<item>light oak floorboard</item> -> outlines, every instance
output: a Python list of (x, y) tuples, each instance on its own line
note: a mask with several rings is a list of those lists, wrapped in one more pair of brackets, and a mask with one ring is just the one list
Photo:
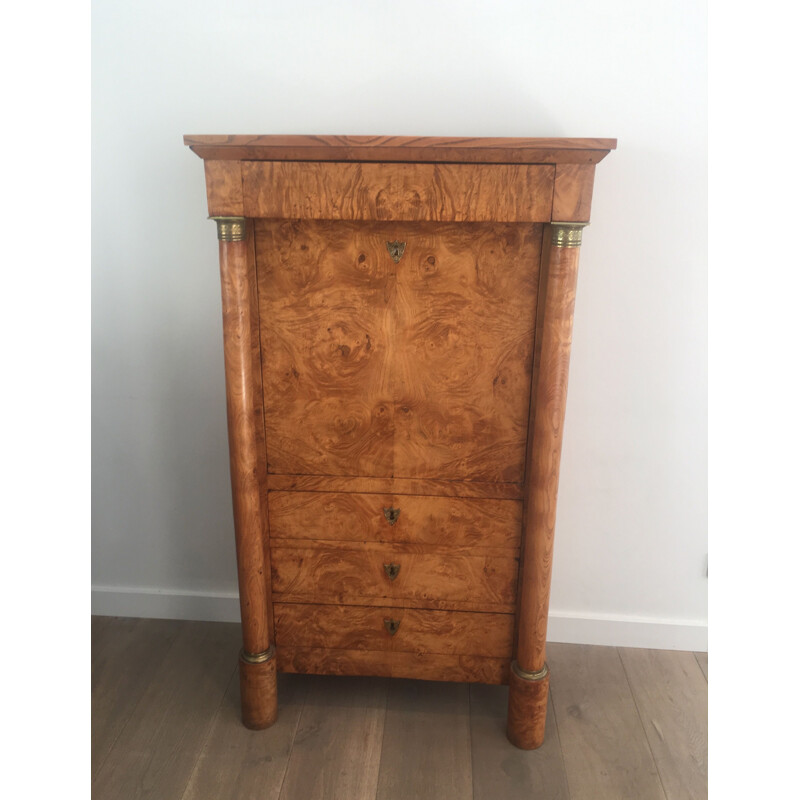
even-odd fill
[(113, 624), (121, 618), (102, 616), (93, 616), (91, 618), (91, 637), (92, 659), (94, 658), (96, 651), (106, 640), (109, 635), (109, 631), (115, 630), (117, 626)]
[(695, 799), (707, 798), (708, 765), (707, 740), (707, 682), (693, 653), (683, 652), (620, 648), (620, 654), (633, 694), (667, 796), (670, 800)]
[(661, 783), (618, 651), (612, 647), (593, 647), (552, 643), (547, 646), (547, 658), (551, 671), (550, 687), (564, 760), (571, 800), (620, 800), (625, 797), (634, 800), (664, 800), (665, 796)]
[(241, 633), (239, 625), (219, 623), (181, 622), (180, 631), (124, 728), (113, 745), (93, 784), (93, 800), (137, 800), (142, 797), (157, 800), (172, 800), (182, 796), (236, 665)]
[(381, 756), (377, 800), (469, 800), (472, 796), (471, 753), (468, 684), (396, 679), (389, 683), (386, 721)]
[(216, 715), (210, 734), (203, 748), (183, 800), (275, 800), (279, 798), (308, 686), (306, 676), (278, 675), (278, 720), (267, 730), (253, 731), (242, 726), (241, 717), (239, 676), (237, 671), (232, 677), (224, 699)]
[(381, 743), (386, 712), (386, 680), (333, 676), (300, 676), (308, 685), (308, 692), (299, 723), (280, 796), (281, 800), (374, 800), (377, 785)]
[(697, 652), (694, 654), (707, 682), (708, 680), (708, 652)]
[(569, 796), (559, 737), (551, 697), (548, 702), (545, 738), (543, 745), (535, 751), (525, 751), (512, 746), (506, 736), (508, 697), (508, 687), (473, 684), (470, 688), (470, 712), (474, 800), (530, 800), (535, 797), (550, 800), (568, 800)]
[(250, 732), (240, 724), (237, 658), (241, 633), (240, 625), (112, 618), (92, 619), (93, 799), (155, 797), (159, 800), (250, 800), (326, 798), (385, 800), (432, 797), (487, 800), (586, 798), (685, 798), (704, 797), (707, 681), (705, 654), (549, 644), (548, 657), (552, 672), (546, 739), (539, 751), (516, 750), (505, 738), (507, 687), (326, 676), (279, 675), (279, 721), (267, 731)]
[(156, 620), (92, 617), (92, 667), (91, 685), (92, 689), (91, 774), (95, 778), (120, 733), (130, 718), (180, 631), (182, 623), (170, 620)]

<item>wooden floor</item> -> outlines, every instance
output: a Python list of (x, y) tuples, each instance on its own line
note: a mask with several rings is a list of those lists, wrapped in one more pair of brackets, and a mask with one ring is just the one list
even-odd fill
[(325, 797), (340, 800), (513, 800), (703, 798), (707, 796), (707, 655), (699, 653), (556, 644), (548, 645), (551, 688), (545, 745), (535, 752), (518, 751), (505, 738), (507, 687), (364, 678), (279, 675), (279, 722), (260, 733), (246, 730), (239, 722), (237, 662), (241, 630), (234, 624), (93, 617), (92, 626), (92, 771), (94, 800), (149, 798), (158, 800), (314, 800)]

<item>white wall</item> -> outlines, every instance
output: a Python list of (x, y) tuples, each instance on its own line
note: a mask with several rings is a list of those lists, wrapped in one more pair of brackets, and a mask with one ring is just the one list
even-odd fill
[(93, 606), (95, 613), (235, 619), (238, 611), (227, 455), (216, 234), (206, 215), (202, 162), (182, 145), (182, 134), (266, 133), (618, 137), (620, 147), (597, 167), (592, 225), (584, 235), (562, 470), (551, 612), (550, 639), (665, 647), (704, 648), (706, 631), (706, 16), (703, 2), (644, 3), (633, 0), (464, 2), (303, 2), (148, 0), (132, 3), (95, 0), (93, 8)]

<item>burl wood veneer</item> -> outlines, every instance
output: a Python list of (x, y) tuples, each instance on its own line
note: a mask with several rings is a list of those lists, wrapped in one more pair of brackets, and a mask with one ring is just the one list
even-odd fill
[(549, 676), (545, 647), (559, 469), (581, 230), (589, 221), (595, 166), (617, 143), (611, 139), (463, 139), (396, 137), (188, 136), (183, 141), (205, 161), (208, 208), (218, 225), (231, 471), (243, 634), (240, 668), (243, 723), (252, 728), (268, 727), (277, 717), (276, 671), (379, 676), (510, 684), (508, 734), (513, 745), (530, 750), (543, 742)]

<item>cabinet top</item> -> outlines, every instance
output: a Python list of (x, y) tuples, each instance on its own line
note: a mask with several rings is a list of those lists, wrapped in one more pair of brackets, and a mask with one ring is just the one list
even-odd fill
[(503, 163), (539, 164), (572, 163), (594, 164), (600, 161), (617, 145), (616, 138), (492, 138), (359, 136), (263, 135), (186, 135), (183, 142), (201, 158), (215, 160), (349, 161), (412, 162)]

